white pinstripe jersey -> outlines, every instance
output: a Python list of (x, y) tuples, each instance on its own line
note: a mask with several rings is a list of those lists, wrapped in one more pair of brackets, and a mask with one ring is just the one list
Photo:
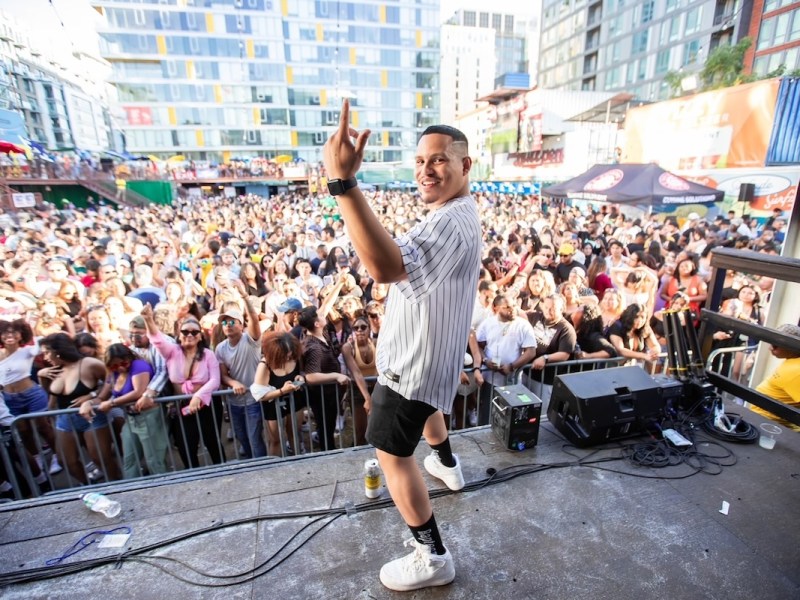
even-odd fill
[(401, 252), (407, 278), (391, 286), (377, 348), (378, 381), (408, 399), (423, 401), (449, 414), (455, 396), (465, 353), (477, 288), (481, 253), (481, 229), (476, 203), (470, 195), (450, 200), (405, 235), (395, 240)]

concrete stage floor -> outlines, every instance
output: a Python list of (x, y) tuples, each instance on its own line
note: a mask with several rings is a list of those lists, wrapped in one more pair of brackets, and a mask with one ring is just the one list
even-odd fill
[[(53, 579), (1, 587), (1, 598), (198, 598), (375, 599), (392, 598), (689, 600), (706, 599), (798, 599), (800, 590), (800, 436), (785, 429), (772, 452), (753, 444), (697, 445), (702, 452), (720, 456), (730, 449), (737, 464), (718, 468), (710, 461), (703, 465), (709, 472), (681, 478), (692, 471), (687, 466), (652, 469), (617, 460), (579, 467), (577, 459), (619, 456), (619, 444), (583, 450), (569, 447), (549, 423), (544, 422), (537, 448), (518, 453), (506, 452), (487, 427), (452, 435), (452, 442), (463, 463), (469, 491), (433, 497), (434, 510), (446, 543), (455, 556), (457, 575), (452, 585), (402, 594), (384, 589), (377, 578), (381, 564), (406, 552), (401, 543), (410, 536), (394, 507), (364, 498), (362, 464), (374, 453), (367, 448), (258, 464), (233, 464), (204, 479), (171, 480), (168, 484), (124, 490), (122, 485), (106, 487), (124, 511), (111, 521), (84, 508), (76, 496), (0, 506), (0, 570), (3, 574), (42, 567), (47, 559), (59, 556), (88, 532), (128, 524), (134, 532), (125, 548), (137, 549), (190, 532), (251, 517), (317, 511), (324, 517), (276, 518), (221, 528), (146, 553), (179, 559), (198, 570), (221, 575), (248, 571), (277, 554), (252, 581), (208, 579), (177, 563), (139, 557), (149, 563), (127, 561)], [(536, 465), (560, 465), (484, 486), (470, 485), (487, 479), (487, 469), (527, 468)], [(63, 563), (67, 564), (116, 555), (94, 544)], [(234, 582), (231, 587), (201, 588), (161, 572), (154, 563), (185, 579), (219, 585)], [(323, 528), (329, 506), (342, 515)], [(764, 419), (736, 406), (756, 426)], [(444, 485), (426, 475), (430, 490), (441, 491)], [(727, 516), (719, 513), (724, 500), (731, 504)], [(417, 454), (420, 463), (428, 448), (422, 443)]]

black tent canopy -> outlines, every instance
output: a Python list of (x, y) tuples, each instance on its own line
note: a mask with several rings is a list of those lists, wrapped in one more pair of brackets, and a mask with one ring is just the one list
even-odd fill
[(633, 204), (654, 205), (709, 204), (724, 200), (724, 191), (691, 182), (665, 170), (655, 164), (597, 164), (581, 175), (562, 183), (542, 189), (542, 195), (549, 196)]

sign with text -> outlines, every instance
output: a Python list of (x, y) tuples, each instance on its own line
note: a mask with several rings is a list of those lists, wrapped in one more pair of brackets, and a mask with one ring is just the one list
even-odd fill
[(35, 207), (36, 203), (34, 193), (12, 193), (12, 199), (13, 205), (17, 208), (24, 208)]

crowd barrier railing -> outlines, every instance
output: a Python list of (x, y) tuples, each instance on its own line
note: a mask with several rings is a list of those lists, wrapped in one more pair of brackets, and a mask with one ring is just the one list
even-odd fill
[[(118, 480), (155, 479), (171, 473), (212, 467), (234, 461), (284, 459), (312, 452), (331, 452), (365, 445), (366, 417), (363, 398), (352, 381), (348, 386), (302, 386), (295, 392), (274, 400), (277, 418), (265, 423), (267, 403), (257, 401), (256, 408), (237, 407), (230, 389), (214, 392), (210, 405), (191, 415), (181, 415), (191, 396), (178, 395), (156, 398), (156, 407), (136, 415), (110, 416), (108, 424), (93, 428), (79, 416), (77, 408), (40, 412), (17, 417), (3, 433), (3, 443), (0, 447), (0, 463), (5, 469), (15, 500)], [(450, 431), (489, 424), (491, 402), (496, 386), (523, 383), (539, 396), (547, 396), (543, 382), (532, 375), (529, 365), (505, 378), (483, 368), (484, 386), (464, 386), (456, 396), (447, 424)], [(625, 359), (569, 360), (548, 365), (544, 371), (544, 381), (551, 381), (558, 374), (592, 370), (621, 364)], [(83, 424), (84, 432), (63, 426), (57, 431), (56, 448), (48, 450), (35, 423), (43, 417), (55, 422)], [(33, 456), (47, 457), (55, 449), (64, 470), (60, 474), (50, 475), (46, 460), (40, 461), (44, 467), (38, 473)], [(366, 377), (367, 385), (373, 389), (377, 377)]]

